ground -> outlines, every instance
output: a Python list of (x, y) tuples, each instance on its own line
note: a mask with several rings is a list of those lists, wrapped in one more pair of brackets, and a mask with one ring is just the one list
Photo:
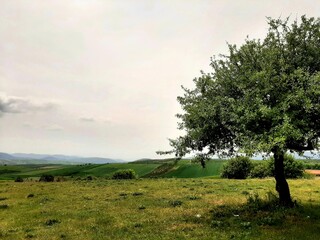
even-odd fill
[[(297, 201), (298, 207), (290, 210), (278, 209), (274, 211), (261, 208), (255, 198), (265, 198), (274, 192), (275, 181), (271, 179), (259, 180), (255, 179), (241, 180), (213, 179), (172, 179), (163, 179), (110, 180), (98, 179), (91, 181), (69, 179), (64, 182), (55, 182), (51, 183), (0, 181), (0, 239), (7, 239), (179, 239), (318, 239), (320, 230), (320, 179), (311, 179), (289, 180), (294, 200)], [(248, 199), (253, 199), (253, 205), (247, 205)], [(252, 208), (247, 213), (246, 206)]]

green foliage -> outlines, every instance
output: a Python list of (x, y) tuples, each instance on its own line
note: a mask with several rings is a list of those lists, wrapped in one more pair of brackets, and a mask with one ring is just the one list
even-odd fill
[(305, 169), (309, 169), (320, 170), (320, 164), (314, 163), (316, 164), (312, 163), (305, 163), (304, 165)]
[(54, 182), (54, 176), (49, 174), (44, 174), (40, 177), (39, 181), (42, 182)]
[(112, 179), (133, 179), (137, 178), (137, 176), (134, 170), (130, 169), (123, 169), (125, 170), (120, 170), (116, 171), (112, 176)]
[[(239, 158), (234, 158), (230, 160), (225, 164), (221, 174), (222, 177), (226, 178), (243, 179), (248, 177), (255, 178), (261, 178), (270, 177), (274, 176), (274, 158), (272, 157), (267, 160), (261, 161), (260, 162), (254, 161), (254, 164), (249, 158), (243, 157), (237, 157)], [(286, 178), (299, 178), (304, 176), (304, 165), (302, 161), (295, 160), (293, 156), (285, 153), (284, 160), (284, 172)]]
[[(295, 160), (293, 156), (288, 154), (285, 154), (284, 159), (284, 173), (286, 178), (299, 178), (303, 176), (304, 170), (304, 165), (302, 161)], [(270, 173), (271, 171), (271, 176), (274, 176), (274, 159), (273, 157), (268, 160), (268, 166)]]
[(271, 171), (270, 166), (266, 161), (263, 161), (263, 162), (255, 164), (254, 165), (250, 173), (250, 177), (253, 178), (264, 178), (272, 175)]
[(224, 166), (221, 175), (222, 177), (232, 179), (245, 179), (248, 177), (253, 166), (251, 161), (248, 157), (240, 156), (239, 157), (233, 158), (228, 161)]

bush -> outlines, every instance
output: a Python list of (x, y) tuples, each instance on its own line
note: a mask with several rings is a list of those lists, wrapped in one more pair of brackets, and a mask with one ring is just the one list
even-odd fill
[[(299, 178), (303, 176), (304, 170), (304, 166), (303, 162), (295, 160), (295, 159), (292, 155), (288, 154), (285, 154), (284, 161), (284, 167), (285, 177), (288, 178)], [(274, 159), (272, 156), (268, 161), (268, 166), (273, 177), (274, 175)]]
[(112, 176), (112, 179), (133, 179), (137, 178), (137, 176), (134, 170), (130, 169), (127, 169), (123, 170), (119, 170), (115, 172)]
[(39, 182), (53, 182), (54, 180), (54, 176), (52, 175), (46, 174), (44, 174), (40, 177)]
[(304, 163), (305, 170), (306, 169), (320, 170), (320, 164), (314, 163)]
[(263, 178), (267, 177), (272, 176), (272, 175), (268, 162), (264, 161), (263, 162), (255, 164), (252, 169), (250, 173), (250, 177), (253, 178)]
[(233, 158), (228, 161), (223, 167), (222, 174), (221, 172), (221, 177), (225, 178), (234, 179), (243, 179), (247, 178), (253, 166), (253, 165), (251, 161), (248, 157), (240, 156), (239, 157)]
[(15, 180), (15, 182), (24, 182), (24, 179), (22, 177), (18, 176)]

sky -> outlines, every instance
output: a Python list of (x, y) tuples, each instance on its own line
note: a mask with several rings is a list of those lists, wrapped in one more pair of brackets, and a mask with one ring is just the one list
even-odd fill
[(210, 72), (210, 57), (227, 53), (227, 43), (242, 44), (245, 38), (264, 38), (268, 29), (266, 17), (295, 19), (305, 14), (309, 17), (319, 17), (320, 5), (313, 0), (271, 0), (267, 1), (253, 0), (163, 0), (159, 1), (147, 0), (117, 0), (112, 1), (78, 0), (34, 0), (30, 1), (0, 0), (0, 152), (14, 153), (21, 152), (27, 153), (60, 154), (103, 157), (131, 160), (143, 158), (160, 158), (154, 153), (158, 150), (169, 150), (168, 138), (176, 138), (182, 133), (177, 130), (178, 119), (174, 115), (182, 111), (175, 98), (183, 94), (182, 85), (188, 88), (193, 88), (193, 78), (200, 76), (200, 70)]

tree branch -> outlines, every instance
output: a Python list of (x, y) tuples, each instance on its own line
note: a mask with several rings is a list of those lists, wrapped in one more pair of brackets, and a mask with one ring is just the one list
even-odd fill
[(314, 150), (315, 148), (315, 144), (310, 140), (308, 140), (307, 143), (307, 145), (303, 144), (293, 143), (287, 143), (287, 148), (293, 150), (301, 152), (302, 151)]

